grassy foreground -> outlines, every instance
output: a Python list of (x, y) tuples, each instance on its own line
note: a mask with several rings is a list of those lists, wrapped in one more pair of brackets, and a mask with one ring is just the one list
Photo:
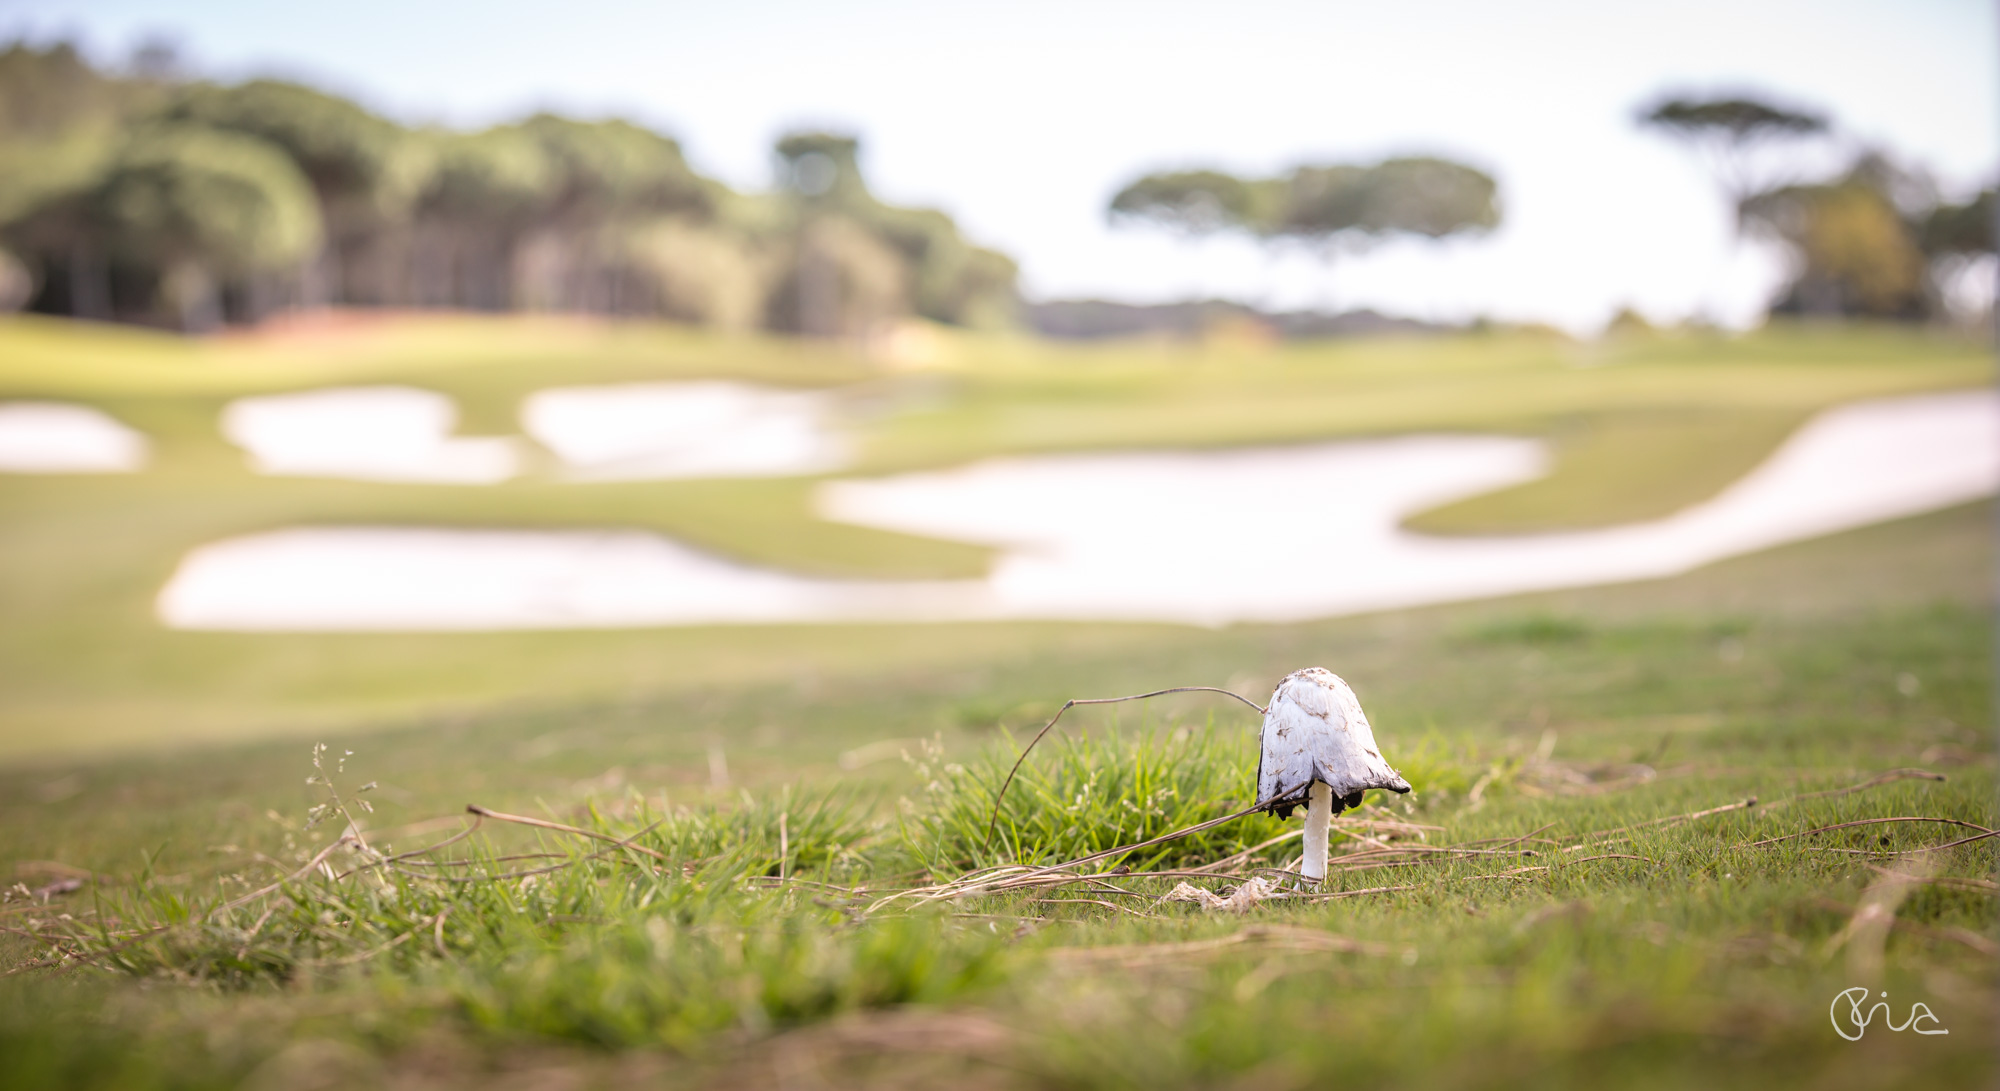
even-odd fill
[[(0, 770), (0, 849), (22, 886), (0, 910), (6, 963), (47, 965), (0, 981), (0, 1080), (17, 1087), (926, 1086), (1309, 1087), (1337, 1078), (1390, 1086), (1983, 1086), (1995, 1077), (1995, 839), (1962, 840), (1997, 827), (1990, 722), (1990, 506), (1980, 505), (1740, 559), (1677, 580), (1319, 623), (1201, 632), (1162, 627), (1004, 627), (922, 630), (933, 659), (810, 680), (785, 664), (781, 633), (763, 677), (690, 695), (521, 706), (332, 742), (319, 770), (295, 742)], [(1327, 664), (1356, 683), (1388, 755), (1419, 788), (1358, 815), (1321, 899), (1270, 898), (1240, 914), (1164, 899), (1181, 881), (1221, 895), (1288, 863), (1298, 824), (1260, 817), (1076, 870), (1096, 877), (1034, 888), (924, 890), (1000, 861), (1053, 864), (1237, 809), (1254, 770), (1253, 713), (1200, 696), (1076, 713), (1075, 728), (1031, 756), (990, 847), (980, 827), (1014, 745), (993, 730), (1030, 728), (1062, 698), (1176, 683), (1225, 683), (1259, 697), (1286, 668)], [(1921, 1001), (1947, 1036), (1890, 1031), (1879, 1013), (1858, 1042), (1835, 1034), (1833, 1000), (1858, 984), (1883, 992), (1896, 1025)], [(465, 803), (587, 830), (597, 838), (488, 818), (466, 839), (411, 857), (466, 828)], [(369, 846), (339, 843), (348, 823), (310, 777), (329, 776)], [(1213, 876), (1147, 876), (1220, 862)]]

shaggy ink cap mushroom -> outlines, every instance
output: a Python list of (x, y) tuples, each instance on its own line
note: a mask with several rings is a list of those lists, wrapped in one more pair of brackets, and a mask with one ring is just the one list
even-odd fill
[(1293, 672), (1278, 684), (1265, 712), (1258, 780), (1258, 804), (1266, 804), (1283, 819), (1302, 802), (1307, 808), (1302, 875), (1315, 883), (1326, 876), (1329, 821), (1340, 810), (1359, 806), (1366, 790), (1377, 789), (1408, 793), (1411, 786), (1382, 758), (1368, 722), (1352, 689), (1340, 677), (1320, 667)]

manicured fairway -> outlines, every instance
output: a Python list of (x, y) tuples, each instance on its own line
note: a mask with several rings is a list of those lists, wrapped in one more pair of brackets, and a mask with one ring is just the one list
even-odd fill
[[(1001, 452), (1258, 443), (1417, 431), (1480, 430), (1551, 437), (1558, 449), (1556, 472), (1542, 481), (1417, 517), (1425, 529), (1493, 531), (1596, 524), (1663, 514), (1712, 491), (1756, 463), (1786, 431), (1772, 425), (1853, 398), (1978, 385), (1990, 367), (1976, 344), (1889, 330), (1781, 329), (1729, 341), (1689, 335), (1582, 346), (1529, 334), (1329, 343), (1256, 353), (1192, 347), (1066, 348), (1003, 340), (950, 340), (933, 370), (903, 372), (824, 349), (652, 327), (418, 316), (362, 327), (191, 343), (161, 335), (16, 318), (0, 325), (0, 396), (69, 399), (96, 405), (149, 435), (156, 459), (145, 473), (88, 478), (0, 475), (0, 677), (0, 757), (305, 732), (482, 709), (513, 700), (650, 697), (740, 677), (760, 667), (734, 650), (793, 640), (811, 660), (924, 663), (958, 639), (876, 633), (850, 637), (664, 634), (470, 638), (237, 637), (161, 631), (151, 601), (182, 554), (207, 541), (286, 526), (347, 524), (533, 528), (622, 527), (656, 530), (728, 557), (814, 575), (924, 578), (978, 575), (989, 561), (987, 549), (818, 520), (809, 507), (812, 478), (575, 484), (534, 477), (492, 487), (397, 485), (255, 476), (219, 433), (220, 408), (235, 394), (342, 383), (404, 382), (454, 396), (467, 434), (517, 433), (520, 399), (549, 385), (710, 376), (853, 390), (863, 472), (942, 465)], [(1009, 647), (1014, 639), (972, 629), (974, 647)], [(1174, 518), (1212, 523), (1228, 512), (1184, 512)]]

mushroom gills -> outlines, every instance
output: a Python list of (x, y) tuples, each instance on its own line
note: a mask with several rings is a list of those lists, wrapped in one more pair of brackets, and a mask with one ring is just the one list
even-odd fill
[(1325, 783), (1344, 807), (1357, 806), (1365, 790), (1376, 789), (1408, 793), (1409, 783), (1382, 758), (1371, 727), (1353, 691), (1341, 678), (1322, 668), (1307, 668), (1287, 676), (1276, 688), (1266, 710), (1262, 733), (1257, 802), (1285, 814), (1305, 802), (1310, 785), (1316, 781)]
[(1256, 799), (1284, 819), (1303, 803), (1307, 808), (1303, 877), (1316, 881), (1325, 876), (1329, 825), (1333, 813), (1359, 806), (1368, 789), (1409, 793), (1411, 785), (1382, 758), (1370, 726), (1352, 689), (1339, 677), (1322, 668), (1307, 668), (1287, 676), (1276, 688), (1265, 712)]
[[(1344, 796), (1333, 799), (1329, 817), (1339, 814), (1344, 810), (1357, 808), (1361, 805), (1366, 789), (1361, 789)], [(1286, 802), (1275, 804), (1271, 807), (1271, 813), (1280, 819), (1289, 819), (1295, 810), (1309, 801), (1303, 798), (1296, 798)], [(1325, 785), (1325, 781), (1315, 781), (1315, 785)], [(1327, 785), (1330, 795), (1331, 788)]]

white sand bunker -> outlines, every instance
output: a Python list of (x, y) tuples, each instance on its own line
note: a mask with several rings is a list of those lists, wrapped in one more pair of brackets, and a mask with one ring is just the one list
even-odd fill
[(1491, 538), (1429, 538), (1400, 529), (1402, 518), (1440, 503), (1530, 479), (1541, 471), (1537, 449), (1523, 440), (1423, 437), (1265, 452), (1008, 460), (942, 473), (830, 484), (824, 495), (829, 514), (847, 521), (924, 535), (1011, 545), (990, 579), (996, 598), (1019, 616), (1171, 619), (1215, 623), (1250, 619), (1276, 621), (1673, 575), (1726, 557), (1975, 499), (2000, 487), (2000, 401), (1984, 392), (1880, 401), (1834, 409), (1812, 420), (1763, 464), (1714, 498), (1662, 520), (1590, 531)]
[(1401, 518), (1432, 505), (1532, 478), (1543, 470), (1542, 451), (1530, 441), (1485, 437), (1424, 437), (1210, 454), (1134, 454), (996, 460), (948, 472), (831, 484), (822, 495), (829, 516), (866, 525), (999, 545), (1006, 550), (989, 579), (957, 582), (852, 583), (804, 578), (717, 561), (646, 534), (336, 529), (283, 531), (220, 542), (190, 553), (158, 600), (160, 616), (177, 627), (248, 630), (569, 628), (738, 622), (1034, 618), (1167, 620), (1211, 624), (1248, 620), (1278, 621), (1670, 575), (1728, 556), (1972, 500), (2000, 486), (2000, 400), (1985, 392), (1898, 399), (1839, 408), (1816, 418), (1752, 473), (1710, 501), (1659, 521), (1595, 531), (1492, 539), (1429, 539), (1399, 530)]
[(730, 564), (645, 532), (524, 532), (356, 527), (288, 530), (225, 541), (200, 548), (188, 557), (157, 601), (161, 617), (174, 627), (243, 630), (470, 630), (845, 620), (888, 610), (907, 616), (925, 616), (950, 603), (975, 614), (984, 592), (974, 580), (951, 584), (852, 583), (818, 580)]
[(846, 446), (829, 426), (829, 408), (825, 394), (771, 389), (720, 382), (656, 383), (549, 389), (532, 394), (523, 405), (522, 421), (529, 434), (558, 455), (578, 479), (620, 480), (808, 474), (836, 469), (848, 459)]
[(33, 474), (130, 472), (144, 467), (149, 448), (144, 436), (100, 411), (82, 406), (57, 403), (15, 402), (0, 404), (0, 472)]
[(434, 392), (399, 386), (327, 389), (238, 399), (226, 407), (221, 424), (226, 437), (249, 452), (256, 472), (272, 475), (332, 477), (378, 481), (492, 485), (518, 473), (520, 455), (515, 441), (502, 437), (463, 438), (451, 436), (458, 415), (451, 399)]

